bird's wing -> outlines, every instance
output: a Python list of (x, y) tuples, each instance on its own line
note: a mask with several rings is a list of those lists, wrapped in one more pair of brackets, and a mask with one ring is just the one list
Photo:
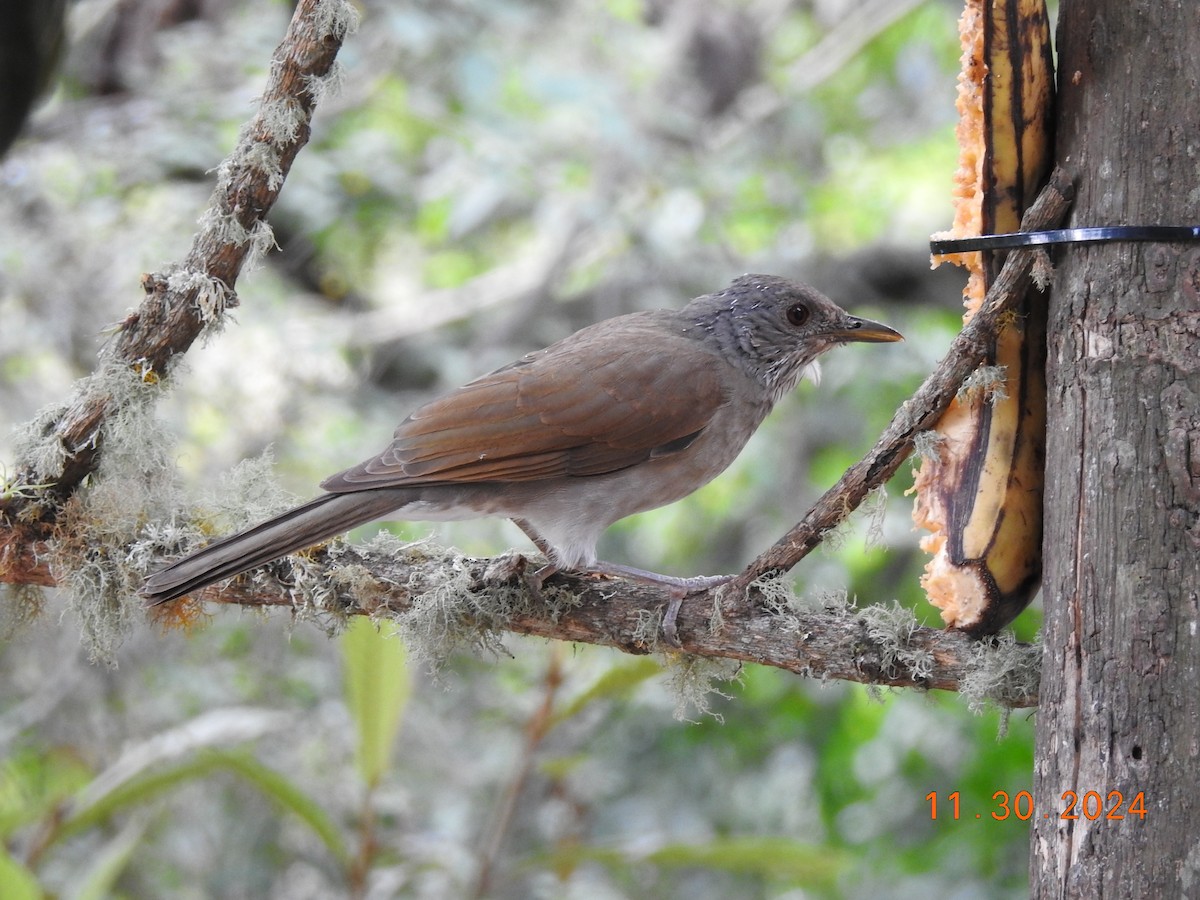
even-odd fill
[(383, 453), (326, 480), (321, 487), (334, 492), (422, 484), (492, 481), (524, 481), (566, 476), (589, 476), (617, 471), (654, 457), (681, 451), (697, 438), (730, 396), (722, 377), (726, 362), (699, 343), (655, 324), (652, 317), (630, 317), (617, 332), (593, 327), (471, 383), (418, 409), (396, 429), (393, 441)]

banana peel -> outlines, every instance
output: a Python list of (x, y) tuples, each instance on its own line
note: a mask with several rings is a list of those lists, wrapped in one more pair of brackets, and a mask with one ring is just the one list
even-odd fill
[[(1012, 621), (1030, 602), (1040, 585), (1046, 413), (1045, 358), (1046, 299), (1030, 287), (1019, 309), (999, 332), (981, 371), (980, 384), (960, 394), (935, 428), (942, 439), (916, 472), (914, 522), (931, 532), (920, 544), (932, 555), (921, 584), (948, 626), (979, 635), (993, 633)], [(964, 52), (958, 99), (960, 160), (955, 179), (955, 219), (952, 236), (1019, 230), (1020, 217), (1048, 176), (1053, 162), (1053, 69), (1045, 0), (968, 0), (959, 26)], [(996, 254), (966, 253), (950, 258), (968, 269), (964, 321), (978, 309), (1002, 260)]]

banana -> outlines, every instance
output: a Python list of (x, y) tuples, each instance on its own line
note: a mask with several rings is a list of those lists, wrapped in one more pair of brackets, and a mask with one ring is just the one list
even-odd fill
[[(936, 426), (941, 439), (917, 472), (913, 489), (917, 494), (913, 515), (915, 524), (932, 532), (920, 543), (932, 556), (921, 583), (948, 626), (978, 634), (994, 633), (1017, 617), (1040, 587), (1045, 434), (1045, 298), (1030, 289), (1019, 311), (999, 333), (979, 373), (982, 384), (960, 394)], [(968, 0), (959, 26), (964, 52), (958, 99), (960, 160), (955, 179), (955, 235), (1018, 231), (1021, 216), (1050, 171), (1053, 157), (1053, 71), (1045, 0)], [(970, 272), (964, 295), (966, 321), (980, 305), (1000, 262), (989, 254), (969, 253), (952, 258)]]

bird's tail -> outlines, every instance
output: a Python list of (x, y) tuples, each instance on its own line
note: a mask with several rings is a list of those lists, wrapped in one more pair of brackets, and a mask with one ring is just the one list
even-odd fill
[(405, 498), (392, 491), (370, 490), (354, 492), (326, 494), (247, 530), (222, 539), (158, 571), (148, 578), (140, 592), (153, 605), (172, 600), (224, 579), (241, 573), (292, 552), (315, 544), (394, 511), (404, 505)]

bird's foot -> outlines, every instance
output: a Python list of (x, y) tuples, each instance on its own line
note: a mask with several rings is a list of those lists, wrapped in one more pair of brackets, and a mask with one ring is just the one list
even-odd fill
[(677, 649), (682, 646), (678, 636), (677, 619), (682, 603), (688, 596), (732, 581), (736, 576), (728, 575), (681, 577), (661, 574), (617, 564), (601, 562), (589, 567), (588, 574), (612, 577), (620, 577), (666, 587), (670, 596), (662, 624), (663, 635), (668, 645)]
[(534, 600), (540, 603), (545, 599), (542, 589), (546, 580), (559, 571), (558, 567), (552, 563), (547, 563), (531, 573), (527, 573), (525, 577), (526, 586)]
[(545, 564), (531, 571), (530, 559), (519, 553), (513, 552), (493, 560), (485, 570), (482, 581), (487, 582), (523, 582), (535, 601), (540, 602), (544, 599), (542, 589), (545, 581), (559, 570), (552, 562)]

